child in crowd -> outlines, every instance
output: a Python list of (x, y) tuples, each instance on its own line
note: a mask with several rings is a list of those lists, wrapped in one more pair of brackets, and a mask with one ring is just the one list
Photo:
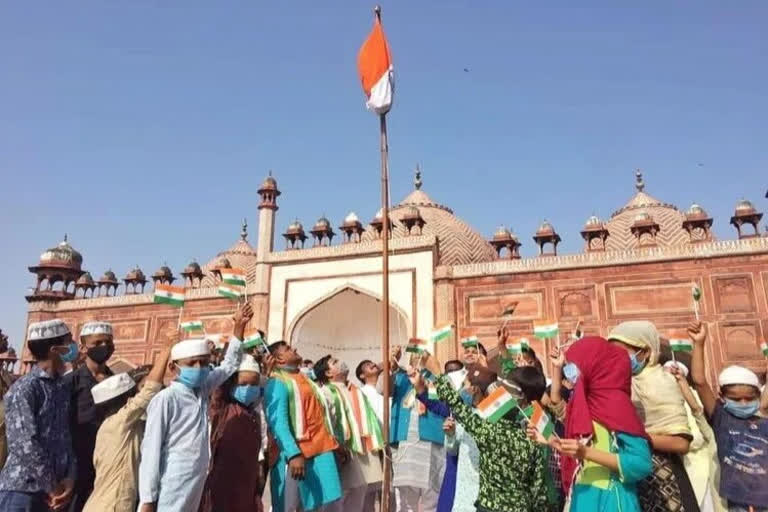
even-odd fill
[(741, 366), (729, 366), (720, 373), (718, 380), (720, 399), (707, 382), (704, 356), (707, 333), (706, 323), (694, 322), (689, 325), (688, 332), (694, 344), (691, 374), (705, 411), (710, 420), (717, 442), (720, 465), (720, 495), (727, 501), (729, 512), (764, 512), (768, 510), (768, 420), (757, 415), (760, 405), (760, 384), (756, 373)]

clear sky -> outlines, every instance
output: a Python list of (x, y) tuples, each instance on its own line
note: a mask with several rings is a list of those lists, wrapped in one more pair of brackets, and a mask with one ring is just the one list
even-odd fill
[[(336, 226), (351, 209), (367, 221), (378, 210), (379, 186), (378, 122), (364, 107), (355, 64), (357, 50), (372, 25), (371, 5), (365, 2), (297, 2), (169, 0), (46, 2), (3, 2), (0, 11), (0, 276), (0, 327), (20, 343), (25, 321), (25, 294), (35, 278), (25, 269), (66, 233), (96, 279), (109, 267), (121, 277), (136, 263), (149, 274), (166, 261), (177, 273), (193, 258), (204, 263), (237, 240), (242, 216), (248, 218), (252, 236), (257, 224), (258, 185), (272, 168), (282, 191), (276, 229), (281, 233), (295, 216), (309, 226), (324, 213)], [(728, 224), (735, 202), (743, 196), (768, 211), (764, 193), (768, 186), (767, 1), (650, 1), (631, 8), (614, 1), (555, 1), (542, 8), (523, 1), (400, 1), (383, 3), (383, 20), (396, 63), (397, 102), (389, 117), (393, 201), (397, 201), (411, 190), (414, 163), (424, 165), (424, 189), (488, 237), (503, 222), (522, 236), (524, 255), (535, 253), (530, 237), (544, 217), (552, 222), (563, 237), (562, 252), (581, 251), (580, 227), (592, 212), (606, 218), (633, 195), (633, 168), (644, 168), (648, 193), (685, 209), (694, 200), (711, 212), (719, 238), (732, 238), (735, 232)]]

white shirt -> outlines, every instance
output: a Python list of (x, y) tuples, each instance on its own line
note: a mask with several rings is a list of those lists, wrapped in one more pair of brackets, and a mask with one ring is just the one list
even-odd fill
[(360, 388), (365, 395), (373, 409), (381, 425), (383, 421), (383, 414), (384, 400), (382, 394), (379, 393), (375, 386), (369, 384), (365, 384)]

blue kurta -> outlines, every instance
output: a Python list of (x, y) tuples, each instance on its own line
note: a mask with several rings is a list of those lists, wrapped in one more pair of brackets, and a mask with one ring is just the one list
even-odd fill
[(240, 340), (231, 337), (226, 355), (221, 365), (213, 370), (198, 391), (194, 390), (179, 382), (173, 382), (150, 402), (147, 412), (147, 423), (141, 449), (141, 461), (139, 469), (139, 511), (143, 503), (156, 503), (156, 510), (164, 512), (190, 512), (198, 509), (207, 474), (210, 454), (208, 415), (208, 399), (213, 390), (227, 380), (238, 369), (242, 353)]
[[(294, 512), (285, 510), (285, 486), (289, 460), (302, 453), (296, 441), (289, 422), (289, 403), (288, 392), (284, 383), (276, 378), (270, 378), (265, 391), (265, 406), (268, 426), (279, 447), (278, 459), (270, 472), (270, 484), (273, 512)], [(342, 498), (340, 478), (333, 450), (305, 459), (305, 478), (298, 481), (298, 488), (303, 510), (310, 511)]]

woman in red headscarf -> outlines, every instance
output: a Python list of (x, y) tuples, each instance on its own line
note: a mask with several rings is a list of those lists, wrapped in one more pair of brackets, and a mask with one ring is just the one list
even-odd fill
[[(562, 479), (566, 490), (570, 489), (570, 510), (574, 512), (642, 512), (637, 497), (636, 484), (650, 474), (652, 467), (650, 448), (644, 428), (631, 402), (631, 375), (630, 362), (625, 351), (598, 337), (586, 337), (576, 342), (565, 355), (569, 365), (573, 365), (568, 372), (576, 381), (567, 409), (565, 439), (551, 439), (550, 444), (564, 455), (562, 466)], [(532, 437), (536, 433), (529, 428)], [(543, 441), (540, 435), (536, 435), (539, 441)]]

